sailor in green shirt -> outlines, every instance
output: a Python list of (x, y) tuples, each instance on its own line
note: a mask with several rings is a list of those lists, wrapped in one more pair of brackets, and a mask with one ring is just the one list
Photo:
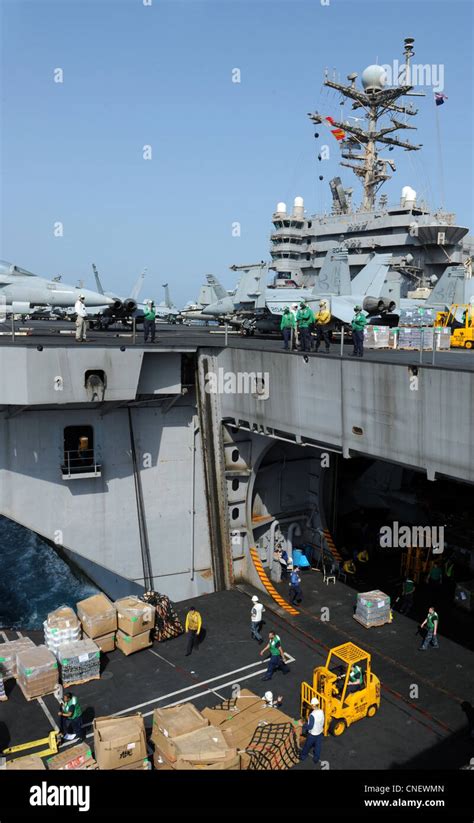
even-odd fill
[(156, 329), (155, 322), (156, 314), (154, 302), (150, 300), (146, 302), (144, 313), (144, 342), (147, 343), (149, 335), (151, 338), (151, 342), (154, 343), (155, 341), (155, 333)]
[(284, 343), (284, 349), (289, 351), (289, 344), (292, 334), (296, 328), (296, 322), (295, 317), (290, 311), (289, 307), (285, 306), (280, 325), (280, 330), (282, 331)]
[(306, 300), (302, 300), (296, 318), (301, 340), (301, 351), (305, 352), (311, 350), (311, 337), (310, 328), (314, 323), (314, 315), (310, 307), (306, 305)]
[[(68, 742), (82, 737), (82, 710), (77, 697), (73, 696), (71, 692), (66, 692), (63, 696), (63, 700), (61, 704), (61, 709), (58, 713), (60, 725), (60, 730), (64, 740)], [(67, 731), (70, 727), (73, 733)]]
[(362, 312), (361, 306), (357, 305), (353, 308), (355, 313), (351, 323), (352, 329), (352, 335), (354, 348), (352, 356), (358, 356), (363, 357), (364, 349), (364, 328), (367, 323), (367, 320), (365, 316)]
[(284, 654), (279, 636), (275, 632), (269, 631), (269, 642), (260, 652), (260, 656), (263, 656), (269, 649), (270, 653), (270, 657), (267, 670), (262, 680), (270, 680), (277, 669), (281, 669), (285, 674), (290, 670), (285, 661)]
[(408, 615), (413, 605), (413, 600), (415, 588), (415, 584), (410, 578), (406, 578), (403, 585), (402, 594), (400, 600), (399, 610), (401, 614)]
[(439, 617), (434, 608), (435, 607), (429, 607), (427, 617), (421, 625), (422, 630), (427, 625), (427, 631), (422, 646), (419, 647), (419, 650), (426, 650), (431, 642), (434, 648), (439, 648), (437, 636)]
[(354, 663), (351, 668), (349, 676), (349, 681), (347, 689), (347, 694), (360, 690), (363, 686), (363, 675), (362, 670), (360, 666)]

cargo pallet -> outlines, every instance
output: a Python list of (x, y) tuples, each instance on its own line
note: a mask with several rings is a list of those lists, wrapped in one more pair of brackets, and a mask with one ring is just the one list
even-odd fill
[(42, 692), (41, 694), (32, 696), (28, 696), (25, 691), (20, 681), (18, 680), (17, 679), (17, 683), (22, 692), (25, 699), (29, 702), (36, 699), (41, 698), (47, 695), (51, 694), (55, 694), (57, 687), (57, 683), (54, 689), (46, 692)]
[(389, 624), (391, 620), (387, 620), (374, 622), (369, 625), (361, 621), (359, 617), (354, 614), (353, 617), (361, 626), (368, 629), (374, 627), (378, 627)]
[(62, 685), (66, 688), (70, 687), (71, 686), (82, 685), (90, 681), (95, 680), (99, 680), (100, 678), (100, 674), (95, 676), (89, 677), (85, 679), (69, 681), (62, 681)]

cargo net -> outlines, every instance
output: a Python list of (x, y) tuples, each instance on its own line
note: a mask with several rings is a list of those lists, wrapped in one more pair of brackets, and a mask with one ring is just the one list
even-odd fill
[(246, 751), (250, 755), (249, 770), (281, 770), (290, 769), (299, 762), (299, 749), (294, 729), (291, 723), (284, 723), (280, 724), (267, 724), (257, 727)]
[(154, 638), (158, 641), (164, 641), (178, 636), (182, 634), (184, 630), (181, 622), (168, 597), (157, 592), (152, 591), (145, 593), (142, 597), (143, 601), (155, 606), (155, 619)]

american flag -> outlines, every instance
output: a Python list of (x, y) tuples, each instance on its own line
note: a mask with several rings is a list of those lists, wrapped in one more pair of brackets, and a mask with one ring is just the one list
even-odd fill
[(442, 93), (435, 93), (434, 96), (436, 105), (438, 106), (444, 104), (444, 101), (448, 99), (448, 97)]

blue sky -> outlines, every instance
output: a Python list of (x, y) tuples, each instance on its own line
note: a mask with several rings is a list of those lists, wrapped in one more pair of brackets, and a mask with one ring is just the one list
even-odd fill
[[(318, 164), (318, 145), (307, 112), (316, 110), (337, 117), (340, 111), (338, 95), (322, 87), (323, 68), (337, 69), (341, 79), (373, 62), (388, 63), (402, 58), (404, 36), (415, 37), (415, 63), (444, 65), (446, 104), (439, 108), (446, 208), (457, 213), (459, 221), (473, 229), (472, 5), (468, 2), (350, 2), (307, 0), (156, 0), (148, 7), (139, 0), (2, 0), (2, 68), (1, 241), (0, 256), (46, 277), (62, 273), (64, 279), (93, 286), (91, 263), (96, 262), (106, 288), (126, 296), (142, 267), (148, 266), (147, 284), (141, 296), (162, 300), (161, 283), (168, 281), (176, 304), (195, 298), (206, 272), (214, 273), (230, 288), (236, 279), (227, 267), (268, 258), (271, 216), (277, 202), (303, 195), (308, 213), (330, 207), (329, 179), (339, 171), (337, 144), (322, 128), (317, 129), (331, 149), (331, 159)], [(418, 131), (406, 135), (425, 146), (418, 154), (396, 150), (386, 155), (397, 162), (398, 172), (385, 188), (391, 202), (398, 200), (402, 186), (408, 184), (436, 205), (441, 203), (438, 151), (432, 90), (426, 88), (427, 96), (419, 101)], [(347, 169), (342, 180), (359, 194), (359, 186)], [(64, 237), (54, 237), (54, 222), (64, 223)], [(61, 67), (65, 82), (53, 83), (53, 70)], [(143, 160), (143, 145), (152, 145), (152, 160)], [(232, 237), (232, 223), (240, 222), (241, 237)], [(232, 69), (241, 71), (241, 83), (232, 83)]]

